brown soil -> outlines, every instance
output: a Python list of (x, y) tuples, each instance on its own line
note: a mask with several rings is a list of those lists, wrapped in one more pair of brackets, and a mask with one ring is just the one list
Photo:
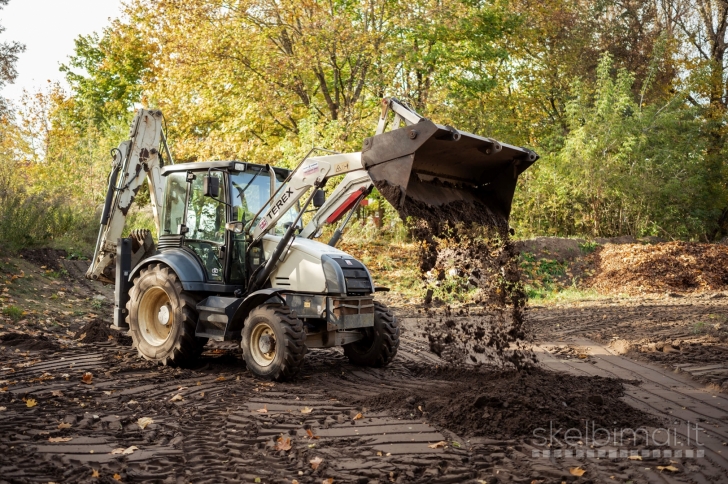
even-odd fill
[[(67, 298), (47, 299), (45, 309), (58, 317), (64, 331), (46, 335), (61, 348), (19, 351), (0, 344), (0, 482), (256, 482), (319, 483), (331, 477), (335, 482), (633, 482), (637, 484), (657, 481), (657, 466), (676, 466), (669, 482), (721, 482), (728, 471), (719, 437), (728, 434), (728, 424), (720, 420), (722, 405), (728, 403), (720, 394), (697, 402), (701, 391), (678, 379), (654, 391), (657, 378), (635, 387), (632, 381), (643, 368), (617, 356), (603, 365), (624, 365), (633, 372), (605, 378), (592, 374), (601, 368), (598, 355), (575, 338), (619, 328), (622, 335), (659, 333), (666, 324), (653, 331), (656, 322), (693, 320), (728, 312), (728, 298), (678, 299), (592, 302), (584, 306), (528, 309), (525, 318), (534, 328), (537, 343), (575, 347), (575, 351), (555, 360), (581, 365), (579, 374), (534, 368), (521, 372), (501, 372), (450, 364), (429, 351), (429, 343), (422, 333), (431, 320), (452, 320), (460, 326), (488, 317), (490, 309), (481, 304), (459, 309), (416, 307), (413, 313), (395, 309), (403, 329), (402, 343), (395, 361), (385, 369), (352, 367), (339, 350), (311, 350), (299, 380), (282, 384), (258, 381), (246, 369), (238, 348), (234, 343), (209, 343), (196, 367), (183, 369), (158, 366), (139, 358), (134, 350), (109, 339), (105, 331), (112, 318), (107, 304), (90, 322), (69, 312)], [(632, 428), (666, 422), (695, 422), (695, 416), (704, 419), (710, 459), (662, 458), (645, 457), (643, 461), (603, 458), (533, 457), (537, 448), (528, 435), (548, 423), (578, 427), (583, 420)], [(0, 335), (36, 333), (47, 315), (28, 314), (29, 322), (3, 320)], [(7, 298), (25, 304), (21, 284), (38, 282), (39, 273), (24, 265), (25, 277), (12, 281)], [(67, 293), (73, 293), (78, 308), (92, 300), (89, 287), (74, 279), (63, 282)], [(71, 339), (81, 331), (107, 336), (94, 343)], [(586, 473), (577, 479), (569, 470), (578, 467)], [(63, 265), (80, 279), (83, 270)], [(138, 423), (142, 416), (153, 420), (142, 429)], [(310, 463), (314, 458), (323, 461), (315, 470)], [(639, 443), (639, 452), (653, 449)], [(93, 374), (91, 381), (82, 380), (85, 373)], [(582, 351), (591, 352), (585, 360), (579, 357)], [(39, 294), (46, 281), (40, 279)]]
[(605, 427), (658, 424), (653, 418), (630, 406), (621, 399), (625, 394), (622, 382), (612, 379), (573, 376), (535, 369), (529, 372), (500, 372), (445, 369), (428, 373), (431, 379), (450, 381), (448, 385), (430, 385), (415, 394), (408, 390), (396, 391), (361, 400), (351, 399), (357, 404), (377, 410), (390, 409), (403, 417), (414, 413), (441, 427), (447, 428), (464, 437), (485, 436), (501, 439), (532, 436), (534, 429), (552, 426), (567, 428), (583, 428), (586, 421)]
[(85, 343), (114, 341), (121, 346), (132, 346), (132, 339), (121, 331), (111, 328), (108, 321), (97, 319), (90, 321), (75, 333), (74, 338)]
[(56, 340), (44, 335), (38, 335), (34, 336), (22, 333), (12, 332), (0, 335), (0, 345), (1, 345), (21, 350), (31, 350), (38, 351), (42, 350), (57, 351), (61, 348)]
[(728, 289), (728, 247), (722, 245), (679, 242), (670, 242), (656, 245), (626, 244), (621, 245), (609, 244), (599, 248), (591, 257), (596, 267), (596, 272), (593, 278), (587, 281), (588, 285), (602, 292), (637, 294), (641, 293), (715, 291)]
[(20, 256), (29, 261), (39, 266), (44, 266), (48, 269), (54, 270), (58, 270), (62, 268), (62, 260), (66, 258), (67, 252), (61, 249), (40, 248), (38, 249), (24, 249), (20, 251)]

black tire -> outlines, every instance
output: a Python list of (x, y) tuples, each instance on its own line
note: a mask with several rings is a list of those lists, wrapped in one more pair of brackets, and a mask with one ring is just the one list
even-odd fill
[(293, 378), (301, 369), (307, 349), (305, 344), (306, 334), (301, 320), (297, 318), (290, 308), (282, 304), (264, 304), (251, 311), (245, 321), (242, 336), (241, 346), (246, 364), (249, 370), (258, 377), (279, 381), (284, 381)]
[(344, 352), (351, 363), (359, 366), (380, 367), (386, 366), (395, 358), (399, 345), (400, 330), (396, 318), (384, 304), (374, 301), (374, 327), (364, 328), (365, 337), (358, 341), (343, 346)]
[[(133, 346), (143, 358), (165, 365), (190, 365), (200, 354), (208, 339), (195, 337), (195, 330), (198, 317), (196, 310), (196, 297), (184, 291), (176, 274), (167, 265), (155, 264), (143, 269), (133, 281), (133, 285), (129, 292), (126, 321), (133, 341)], [(165, 319), (162, 311), (166, 311), (166, 323), (161, 322)]]

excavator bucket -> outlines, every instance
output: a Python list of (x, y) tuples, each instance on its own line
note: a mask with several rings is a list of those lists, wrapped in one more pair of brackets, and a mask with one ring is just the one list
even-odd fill
[(539, 158), (535, 152), (437, 124), (423, 118), (417, 123), (365, 139), (362, 151), (362, 161), (376, 187), (385, 198), (401, 213), (408, 214), (407, 203), (418, 202), (432, 206), (438, 206), (460, 201), (483, 204), (495, 214), (508, 220), (518, 176)]

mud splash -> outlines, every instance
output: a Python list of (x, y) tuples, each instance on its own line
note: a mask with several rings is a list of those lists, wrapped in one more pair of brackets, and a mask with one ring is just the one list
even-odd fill
[(482, 311), (480, 317), (459, 323), (449, 317), (447, 309), (444, 318), (432, 318), (426, 334), (432, 352), (453, 362), (494, 363), (504, 368), (528, 369), (536, 362), (536, 355), (530, 350), (523, 312), (527, 298), (521, 282), (517, 259), (518, 251), (511, 240), (507, 218), (495, 212), (479, 200), (461, 200), (443, 205), (433, 205), (407, 197), (402, 198), (398, 188), (380, 182), (377, 187), (387, 200), (403, 200), (396, 208), (419, 245), (419, 263), (426, 289), (425, 303), (429, 304), (433, 292), (439, 287), (451, 293), (470, 294)]

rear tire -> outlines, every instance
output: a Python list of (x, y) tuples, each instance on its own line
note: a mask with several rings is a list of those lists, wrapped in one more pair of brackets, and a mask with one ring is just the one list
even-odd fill
[(195, 338), (195, 330), (197, 321), (196, 300), (192, 295), (184, 291), (176, 274), (167, 266), (160, 264), (154, 264), (142, 270), (134, 280), (133, 285), (129, 292), (126, 321), (135, 347), (141, 357), (165, 365), (188, 365), (200, 355), (207, 340), (206, 338)]
[(293, 378), (301, 369), (307, 349), (305, 343), (306, 335), (301, 320), (297, 318), (290, 308), (282, 304), (263, 304), (250, 312), (244, 323), (241, 346), (246, 364), (249, 370), (258, 377), (279, 381), (284, 381)]
[(365, 337), (358, 341), (343, 346), (344, 353), (352, 364), (360, 366), (379, 367), (387, 366), (394, 358), (398, 349), (400, 332), (397, 320), (390, 310), (384, 304), (374, 301), (374, 327), (364, 328)]

